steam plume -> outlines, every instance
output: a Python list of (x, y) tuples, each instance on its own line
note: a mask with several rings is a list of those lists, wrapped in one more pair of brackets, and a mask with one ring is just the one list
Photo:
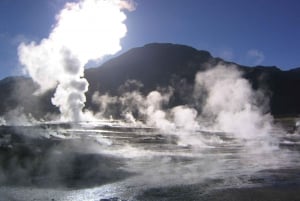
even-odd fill
[(202, 116), (211, 120), (214, 125), (214, 127), (223, 131), (236, 134), (236, 137), (247, 139), (251, 139), (268, 134), (271, 130), (272, 119), (270, 115), (262, 113), (264, 110), (258, 102), (258, 95), (260, 94), (252, 89), (250, 84), (246, 79), (242, 78), (241, 72), (237, 70), (235, 66), (220, 65), (205, 72), (198, 73), (196, 77), (196, 83), (195, 90), (198, 93), (205, 91), (206, 96), (206, 101), (203, 110)]
[(273, 120), (271, 115), (266, 112), (265, 108), (265, 104), (261, 104), (261, 92), (253, 90), (250, 84), (246, 79), (242, 77), (242, 73), (233, 65), (219, 64), (211, 68), (206, 71), (197, 73), (194, 88), (195, 105), (200, 105), (202, 109), (195, 108), (190, 105), (180, 105), (173, 108), (164, 108), (163, 106), (168, 104), (170, 98), (173, 94), (172, 90), (166, 93), (155, 91), (150, 92), (147, 96), (143, 96), (141, 92), (137, 90), (130, 92), (123, 93), (121, 97), (111, 97), (107, 94), (102, 96), (95, 94), (93, 98), (94, 103), (98, 103), (101, 107), (102, 113), (105, 111), (110, 111), (110, 107), (117, 108), (112, 104), (119, 103), (121, 106), (121, 112), (123, 117), (133, 123), (138, 122), (141, 120), (148, 126), (154, 127), (166, 134), (170, 133), (177, 134), (181, 144), (192, 144), (196, 146), (203, 146), (204, 139), (198, 131), (204, 130), (207, 131), (221, 131), (235, 135), (236, 138), (251, 141), (264, 138), (265, 145), (275, 143), (270, 136), (273, 125)]
[(120, 39), (125, 36), (127, 30), (125, 24), (123, 23), (126, 17), (122, 9), (134, 10), (134, 5), (132, 1), (118, 0), (111, 1), (99, 0), (80, 0), (79, 2), (67, 3), (56, 17), (56, 23), (48, 37), (38, 42), (33, 41), (29, 44), (21, 43), (18, 49), (20, 63), (24, 66), (26, 71), (40, 87), (38, 93), (42, 93), (51, 88), (57, 87), (52, 103), (57, 106), (62, 114), (62, 120), (71, 121), (80, 121), (83, 117), (82, 111), (85, 101), (85, 93), (88, 89), (88, 83), (84, 77), (84, 66), (91, 60), (97, 60), (108, 54), (113, 54), (121, 49), (120, 43)]

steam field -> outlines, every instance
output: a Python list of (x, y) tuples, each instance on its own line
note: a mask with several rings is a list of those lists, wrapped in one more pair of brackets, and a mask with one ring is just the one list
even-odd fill
[(242, 198), (251, 200), (251, 196), (259, 200), (273, 200), (275, 195), (279, 200), (292, 199), (299, 199), (297, 192), (300, 180), (299, 169), (299, 133), (289, 134), (280, 130), (273, 130), (274, 141), (267, 146), (263, 139), (242, 140), (229, 133), (198, 130), (192, 133), (190, 137), (203, 143), (196, 145), (185, 144), (178, 136), (178, 132), (162, 133), (152, 127), (139, 127), (116, 121), (97, 121), (99, 122), (65, 123), (46, 123), (28, 126), (0, 126), (1, 155), (0, 200), (84, 200), (88, 201), (101, 200), (217, 200), (221, 197), (225, 196), (223, 200), (238, 200)]
[[(251, 67), (242, 66), (210, 55), (210, 53), (185, 46), (178, 46), (164, 57), (154, 49), (157, 45), (144, 46), (152, 50), (134, 57), (130, 52), (121, 60), (114, 60), (118, 65), (105, 73), (94, 73), (89, 91), (88, 77), (84, 77), (85, 68), (92, 65), (97, 66), (109, 55), (114, 55), (122, 49), (121, 40), (127, 34), (126, 15), (147, 1), (121, 0), (76, 0), (70, 1), (51, 1), (52, 8), (65, 2), (64, 6), (55, 16), (55, 21), (42, 36), (37, 37), (26, 28), (26, 33), (16, 32), (9, 38), (6, 32), (0, 33), (0, 41), (11, 39), (10, 43), (17, 47), (19, 65), (27, 77), (25, 84), (11, 84), (19, 79), (7, 79), (3, 81), (3, 96), (7, 95), (0, 115), (0, 201), (139, 201), (246, 200), (300, 200), (300, 121), (296, 118), (275, 119), (269, 105), (273, 91), (264, 82), (272, 72), (276, 79), (272, 87), (291, 91), (277, 95), (279, 111), (285, 108), (279, 103), (289, 100), (288, 94), (297, 93), (297, 78), (289, 75), (300, 70), (290, 71), (288, 77), (280, 77), (286, 73), (272, 66), (268, 74), (253, 72), (254, 81), (250, 82), (245, 75), (246, 70), (250, 72)], [(212, 31), (208, 36), (213, 39), (212, 49), (218, 50), (215, 39), (231, 35), (240, 47), (240, 41), (252, 43), (241, 49), (253, 48), (253, 38), (244, 39), (244, 34), (237, 33), (227, 22), (239, 21), (240, 17), (224, 22), (220, 27), (206, 21), (210, 28), (204, 28), (199, 31), (201, 36), (206, 29)], [(169, 19), (177, 26), (172, 31), (182, 40), (189, 37), (196, 26), (192, 25), (192, 31), (181, 32), (184, 28), (172, 17), (178, 14), (170, 12), (176, 3), (169, 1), (168, 9), (163, 12), (171, 17), (155, 18), (157, 22)], [(245, 58), (258, 60), (253, 65), (258, 65), (266, 58), (260, 50), (249, 49)], [(292, 53), (269, 44), (263, 49), (276, 50), (276, 58), (286, 56)], [(170, 41), (172, 37), (162, 31), (158, 23), (147, 22), (152, 32), (165, 35)], [(233, 49), (222, 41), (224, 56), (234, 59)], [(132, 25), (138, 21), (128, 21), (132, 28), (130, 41), (134, 44), (139, 37)], [(97, 86), (102, 84), (99, 74), (104, 75), (111, 84), (111, 88), (104, 85), (105, 91)], [(277, 34), (281, 38), (262, 37), (263, 30), (258, 37), (264, 43), (272, 38), (278, 43), (284, 34)], [(162, 65), (152, 69), (154, 54)], [(161, 52), (172, 50), (172, 44), (162, 46)], [(221, 19), (212, 4), (213, 11), (206, 11)], [(123, 62), (128, 62), (126, 70), (120, 71), (118, 66), (123, 67)], [(195, 22), (194, 18), (186, 20), (177, 20), (183, 23)], [(206, 9), (199, 7), (196, 13), (205, 13)], [(269, 25), (285, 21), (277, 20), (272, 23), (262, 21)], [(243, 23), (243, 33), (246, 26), (258, 23)], [(226, 29), (234, 30), (234, 34), (226, 34)], [(1, 54), (12, 54), (7, 50), (2, 50)], [(292, 46), (297, 47), (295, 40), (291, 38)], [(279, 33), (277, 27), (269, 33)], [(281, 80), (293, 79), (280, 85)], [(288, 113), (297, 114), (293, 107)], [(144, 54), (148, 56), (146, 60), (140, 59)], [(176, 57), (180, 58), (180, 62), (172, 61)], [(148, 36), (148, 30), (143, 30), (143, 34)], [(213, 37), (218, 31), (221, 37)], [(204, 2), (193, 1), (202, 6)], [(33, 24), (36, 31), (41, 28)], [(197, 40), (197, 46), (204, 43)], [(31, 16), (30, 21), (39, 17)], [(150, 9), (152, 14), (158, 10)], [(130, 69), (136, 76), (129, 74)], [(142, 73), (144, 80), (138, 77)], [(19, 22), (24, 17), (17, 17)], [(153, 71), (152, 76), (146, 77)], [(148, 83), (149, 87), (142, 88)]]

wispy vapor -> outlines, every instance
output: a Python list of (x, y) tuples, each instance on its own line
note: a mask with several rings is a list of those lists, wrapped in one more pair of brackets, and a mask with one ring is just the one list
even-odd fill
[(260, 51), (256, 49), (252, 49), (248, 51), (246, 55), (247, 59), (251, 61), (253, 64), (254, 65), (258, 65), (262, 63), (264, 61), (265, 57), (262, 51)]
[(125, 0), (121, 1), (117, 0), (117, 2), (119, 2), (120, 7), (126, 9), (130, 11), (134, 11), (136, 9), (137, 5), (137, 3), (133, 0)]
[(208, 117), (214, 122), (214, 126), (223, 131), (234, 134), (240, 138), (248, 139), (268, 136), (270, 132), (272, 119), (270, 115), (263, 113), (264, 109), (263, 106), (258, 103), (258, 92), (253, 90), (250, 84), (246, 79), (242, 78), (242, 73), (234, 66), (218, 65), (214, 68), (205, 72), (198, 73), (196, 77), (196, 88), (203, 88), (207, 93), (207, 98), (203, 110), (203, 116)]
[(220, 57), (225, 60), (233, 60), (235, 56), (234, 53), (233, 49), (229, 48), (223, 48), (225, 49), (221, 49), (218, 54), (219, 56)]

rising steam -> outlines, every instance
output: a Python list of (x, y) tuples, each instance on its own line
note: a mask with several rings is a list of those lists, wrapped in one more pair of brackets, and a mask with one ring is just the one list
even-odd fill
[(234, 66), (219, 65), (208, 71), (197, 74), (196, 78), (195, 93), (202, 93), (206, 94), (206, 99), (203, 108), (202, 116), (211, 120), (213, 124), (216, 128), (226, 132), (236, 134), (238, 137), (247, 139), (254, 138), (270, 133), (272, 124), (272, 119), (270, 115), (262, 113), (265, 110), (258, 100), (260, 95), (259, 91), (254, 91), (248, 81), (242, 77), (242, 73)]
[(96, 190), (105, 184), (120, 181), (111, 188), (104, 185), (106, 194), (124, 189), (129, 196), (136, 189), (153, 187), (176, 186), (175, 190), (170, 195), (176, 194), (177, 186), (184, 184), (194, 184), (211, 179), (213, 185), (219, 181), (226, 185), (232, 181), (240, 187), (243, 174), (248, 175), (252, 172), (274, 167), (281, 162), (289, 161), (284, 153), (273, 152), (274, 139), (271, 135), (274, 121), (261, 102), (261, 92), (253, 88), (236, 66), (220, 63), (196, 74), (194, 82), (190, 87), (194, 90), (185, 105), (170, 106), (170, 101), (177, 93), (171, 85), (165, 88), (159, 87), (146, 94), (142, 93), (143, 83), (136, 80), (128, 80), (119, 88), (120, 96), (112, 96), (95, 92), (92, 97), (93, 103), (99, 106), (99, 113), (95, 114), (91, 111), (83, 110), (86, 100), (85, 94), (88, 89), (88, 83), (84, 76), (84, 67), (90, 60), (98, 60), (109, 54), (114, 54), (121, 49), (120, 40), (126, 33), (124, 9), (131, 11), (135, 8), (132, 0), (80, 0), (72, 3), (67, 3), (56, 17), (56, 23), (48, 37), (38, 42), (23, 43), (18, 47), (19, 59), (25, 70), (39, 86), (38, 94), (43, 93), (50, 89), (57, 88), (51, 102), (61, 111), (61, 121), (71, 121), (76, 122), (92, 119), (122, 119), (118, 121), (89, 122), (80, 122), (78, 129), (70, 129), (64, 124), (60, 127), (46, 125), (27, 127), (36, 121), (31, 117), (23, 114), (23, 109), (19, 108), (6, 114), (4, 118), (0, 117), (0, 125), (23, 126), (14, 128), (14, 133), (8, 134), (10, 127), (1, 127), (3, 135), (0, 135), (0, 147), (7, 149), (7, 153), (13, 153), (7, 157), (0, 157), (0, 184), (13, 183), (25, 185), (44, 185), (57, 188), (57, 184), (67, 185), (86, 188), (98, 186), (87, 191), (99, 196)]
[(109, 1), (103, 0), (80, 0), (79, 2), (67, 3), (56, 17), (56, 23), (48, 37), (38, 42), (33, 41), (29, 44), (21, 43), (18, 50), (20, 63), (25, 67), (25, 70), (40, 87), (38, 94), (57, 86), (55, 94), (51, 102), (59, 108), (62, 115), (61, 119), (67, 121), (80, 121), (83, 117), (82, 110), (86, 101), (85, 94), (88, 89), (88, 83), (84, 77), (84, 66), (91, 60), (97, 60), (108, 54), (114, 54), (121, 49), (120, 43), (120, 39), (125, 36), (127, 30), (124, 21), (127, 17), (122, 10), (126, 9), (133, 10), (134, 8), (132, 1), (120, 0)]
[[(113, 115), (112, 110), (120, 107), (120, 111), (114, 112), (114, 114), (121, 114), (121, 117), (132, 123), (137, 123), (156, 128), (165, 134), (172, 133), (178, 135), (181, 144), (192, 144), (198, 146), (203, 146), (203, 139), (200, 131), (219, 131), (232, 134), (237, 138), (250, 141), (259, 138), (263, 138), (266, 143), (272, 143), (271, 135), (273, 124), (273, 120), (271, 115), (265, 112), (266, 110), (265, 105), (260, 102), (262, 92), (253, 90), (250, 83), (246, 79), (242, 77), (242, 73), (233, 65), (218, 64), (214, 66), (206, 71), (197, 73), (195, 77), (194, 93), (195, 101), (193, 105), (180, 105), (173, 108), (163, 107), (168, 105), (170, 99), (173, 94), (173, 90), (170, 86), (168, 90), (163, 92), (158, 90), (152, 91), (145, 96), (138, 90), (124, 92), (120, 97), (112, 97), (107, 94), (101, 96), (96, 92), (93, 97), (93, 102), (100, 105), (100, 114)], [(194, 105), (201, 105), (201, 110), (192, 106)], [(123, 85), (128, 85), (128, 82)]]

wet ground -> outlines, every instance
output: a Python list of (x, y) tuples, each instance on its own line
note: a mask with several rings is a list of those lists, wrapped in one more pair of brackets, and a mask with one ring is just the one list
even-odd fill
[(296, 133), (292, 134), (275, 129), (269, 137), (246, 140), (227, 133), (207, 131), (161, 133), (151, 128), (137, 127), (111, 122), (90, 122), (79, 125), (61, 124), (44, 124), (32, 126), (0, 126), (0, 201), (13, 200), (21, 201), (38, 200), (102, 201), (137, 200), (153, 201), (196, 200), (300, 200), (300, 159), (299, 155), (300, 145), (300, 135)]

